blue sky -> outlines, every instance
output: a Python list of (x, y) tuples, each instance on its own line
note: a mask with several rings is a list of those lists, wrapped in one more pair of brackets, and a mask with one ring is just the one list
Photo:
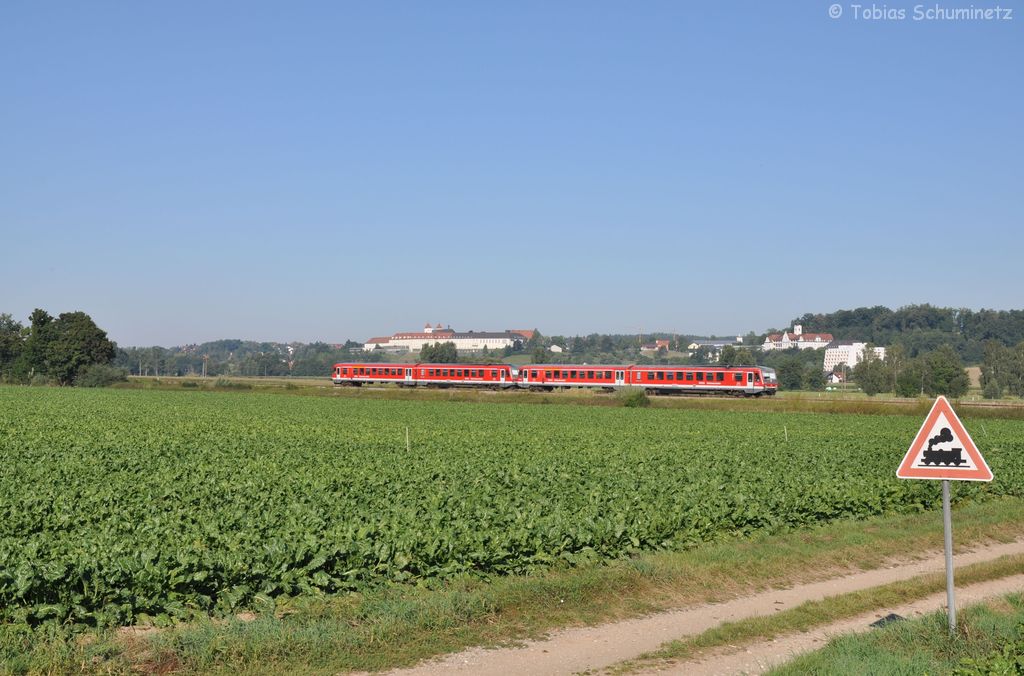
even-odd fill
[[(88, 311), (121, 345), (174, 344), (228, 337), (268, 340), (357, 340), (439, 322), (461, 329), (539, 328), (545, 334), (654, 331), (725, 334), (780, 327), (797, 314), (866, 305), (919, 303), (1008, 309), (1024, 307), (1021, 278), (1024, 87), (1024, 15), (1001, 21), (913, 21), (913, 3), (876, 6), (907, 9), (907, 20), (866, 20), (847, 2), (839, 19), (829, 18), (830, 2), (766, 3), (603, 2), (169, 3), (10, 1), (0, 5), (0, 308), (24, 320), (33, 308)], [(996, 7), (977, 0), (943, 7)]]

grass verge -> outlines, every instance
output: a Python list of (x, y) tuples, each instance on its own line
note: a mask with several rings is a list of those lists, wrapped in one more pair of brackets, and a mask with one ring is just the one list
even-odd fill
[[(773, 588), (825, 579), (847, 572), (874, 568), (912, 552), (934, 552), (942, 545), (941, 515), (934, 512), (835, 522), (813, 529), (711, 543), (686, 552), (646, 554), (633, 559), (548, 571), (538, 575), (500, 578), (487, 582), (476, 579), (458, 580), (438, 589), (394, 585), (360, 595), (282, 600), (254, 610), (253, 617), (213, 618), (163, 629), (71, 631), (63, 628), (6, 626), (0, 632), (0, 672), (76, 672), (109, 673), (145, 672), (332, 673), (349, 670), (377, 670), (412, 664), (418, 660), (475, 645), (491, 645), (534, 637), (554, 628), (619, 619), (664, 609), (714, 602)], [(961, 547), (988, 541), (1008, 542), (1024, 535), (1024, 499), (1001, 499), (957, 508), (957, 542)]]
[[(465, 388), (440, 389), (422, 388), (402, 388), (392, 385), (356, 388), (334, 386), (328, 379), (290, 378), (244, 378), (142, 377), (132, 376), (128, 382), (117, 385), (117, 389), (147, 389), (201, 391), (235, 391), (368, 399), (499, 403), (558, 404), (590, 406), (623, 406), (621, 398), (609, 393), (582, 389), (542, 393), (519, 390), (481, 390)], [(905, 415), (924, 418), (933, 403), (929, 398), (910, 399), (853, 397), (825, 392), (786, 392), (774, 397), (743, 399), (718, 397), (651, 396), (652, 408), (733, 411), (766, 411), (784, 413), (819, 413), (881, 415)], [(953, 402), (959, 414), (965, 417), (983, 418), (1024, 419), (1024, 402), (993, 402), (961, 401)]]
[[(697, 635), (668, 643), (659, 650), (620, 664), (610, 672), (620, 674), (667, 666), (680, 661), (698, 658), (708, 653), (728, 647), (732, 649), (793, 633), (802, 632), (871, 611), (910, 602), (945, 590), (945, 573), (935, 573), (876, 587), (804, 603), (794, 608), (768, 616), (760, 616), (723, 624)], [(958, 568), (956, 574), (958, 585), (967, 585), (1024, 573), (1024, 555), (1014, 555)], [(861, 673), (892, 673), (884, 670), (870, 669)], [(793, 673), (834, 673), (827, 669), (819, 672), (798, 671)]]
[(823, 649), (800, 657), (769, 672), (773, 676), (804, 676), (808, 674), (969, 674), (1019, 674), (1024, 672), (1024, 594), (1012, 594), (972, 606), (958, 611), (958, 634), (953, 640), (949, 637), (945, 612), (938, 612), (914, 620), (895, 623), (876, 631), (833, 639)]

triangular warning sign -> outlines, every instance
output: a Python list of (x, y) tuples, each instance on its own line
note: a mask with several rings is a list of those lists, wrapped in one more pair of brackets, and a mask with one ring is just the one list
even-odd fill
[(898, 478), (911, 479), (929, 479), (991, 481), (993, 476), (984, 459), (945, 397), (940, 396), (935, 402), (899, 467), (896, 474)]

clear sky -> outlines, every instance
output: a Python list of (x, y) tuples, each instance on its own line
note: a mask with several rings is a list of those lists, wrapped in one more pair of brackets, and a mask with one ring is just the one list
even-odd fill
[[(0, 309), (23, 321), (33, 308), (88, 311), (121, 345), (176, 344), (231, 337), (265, 340), (359, 340), (439, 322), (464, 331), (536, 327), (546, 334), (654, 331), (725, 334), (779, 327), (803, 312), (913, 303), (1008, 309), (1024, 307), (1024, 170), (1024, 5), (1002, 20), (914, 20), (914, 3), (879, 3), (874, 7), (906, 10), (905, 19), (865, 19), (850, 2), (832, 19), (829, 2), (214, 2), (44, 2), (9, 0), (0, 5)], [(997, 7), (974, 0), (939, 7)]]

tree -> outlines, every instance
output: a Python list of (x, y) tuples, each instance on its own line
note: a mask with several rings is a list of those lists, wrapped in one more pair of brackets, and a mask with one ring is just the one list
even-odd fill
[(547, 363), (549, 360), (549, 352), (543, 347), (538, 346), (534, 350), (531, 359), (532, 363), (537, 364)]
[(49, 368), (47, 361), (49, 346), (54, 336), (53, 324), (54, 318), (45, 311), (37, 307), (29, 317), (30, 325), (22, 353), (22, 370), (28, 378), (36, 373), (49, 374)]
[(965, 395), (969, 388), (969, 379), (964, 369), (959, 356), (954, 348), (946, 343), (923, 357), (927, 369), (926, 382), (926, 391), (929, 395), (934, 396), (941, 394), (952, 397), (957, 397)]
[(732, 345), (727, 345), (722, 348), (719, 360), (719, 363), (724, 366), (747, 365), (753, 365), (755, 361), (753, 356), (749, 349), (742, 347), (738, 348)]
[(818, 364), (805, 364), (801, 376), (801, 387), (806, 390), (819, 390), (824, 389), (826, 382), (826, 375)]
[(87, 366), (99, 364), (109, 364), (116, 356), (116, 346), (86, 313), (79, 311), (62, 314), (50, 324), (51, 333), (46, 352), (46, 362), (48, 366), (48, 375), (54, 376), (61, 385), (68, 385), (73, 383), (80, 370)]
[(1002, 388), (998, 382), (994, 378), (986, 383), (983, 389), (983, 396), (987, 399), (998, 399), (1002, 397)]
[(780, 389), (789, 390), (796, 390), (801, 388), (803, 384), (803, 363), (796, 355), (788, 355), (778, 363), (777, 370), (777, 375)]
[(888, 373), (892, 380), (891, 392), (900, 393), (899, 382), (899, 374), (905, 365), (906, 359), (906, 353), (900, 344), (895, 344), (887, 348), (884, 362)]
[(864, 351), (863, 358), (852, 371), (852, 377), (864, 393), (870, 396), (886, 390), (892, 381), (886, 364), (877, 356), (872, 345), (868, 344)]
[(15, 371), (15, 366), (23, 350), (23, 336), (24, 328), (20, 322), (15, 321), (10, 314), (0, 314), (0, 379), (11, 378)]
[(443, 343), (436, 343), (429, 345), (424, 345), (421, 350), (419, 358), (421, 362), (432, 363), (456, 363), (458, 360), (458, 352), (455, 344), (451, 341)]

